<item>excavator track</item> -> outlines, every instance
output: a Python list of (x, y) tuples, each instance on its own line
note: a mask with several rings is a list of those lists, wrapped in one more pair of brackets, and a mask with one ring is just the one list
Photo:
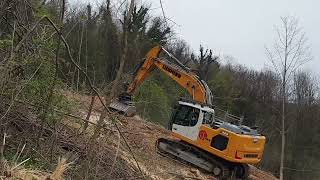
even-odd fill
[(159, 138), (156, 143), (157, 152), (163, 156), (164, 156), (179, 162), (179, 163), (193, 165), (213, 174), (216, 178), (223, 179), (247, 179), (248, 175), (248, 166), (244, 164), (234, 164), (218, 158), (208, 154), (197, 148), (181, 141), (165, 139), (163, 138)]

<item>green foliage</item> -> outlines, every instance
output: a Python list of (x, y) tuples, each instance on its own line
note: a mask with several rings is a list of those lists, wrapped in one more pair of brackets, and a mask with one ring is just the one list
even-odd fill
[[(25, 60), (26, 70), (26, 71), (27, 76), (32, 76), (36, 71), (36, 73), (32, 79), (27, 83), (27, 85), (25, 93), (26, 97), (32, 101), (33, 103), (40, 104), (46, 99), (47, 94), (49, 91), (49, 85), (53, 83), (55, 70), (53, 64), (44, 59), (38, 58), (40, 59), (32, 59), (34, 58)], [(38, 97), (40, 98), (35, 98)]]
[(144, 34), (147, 26), (148, 21), (147, 14), (149, 9), (145, 7), (141, 6), (138, 10), (138, 8), (139, 7), (135, 6), (133, 11), (132, 14), (131, 19), (132, 23), (129, 24), (129, 32), (137, 34)]
[(234, 106), (234, 100), (237, 96), (237, 90), (233, 87), (233, 83), (234, 79), (232, 73), (228, 71), (224, 70), (220, 70), (213, 78), (209, 83), (209, 85), (214, 94), (215, 98), (215, 104), (220, 105), (218, 106), (222, 107), (227, 110), (232, 110)]
[(158, 43), (162, 45), (166, 44), (166, 43), (168, 40), (170, 33), (172, 32), (170, 28), (164, 26), (164, 22), (158, 17), (153, 19), (150, 27), (147, 32), (147, 37), (149, 37), (152, 42)]
[(51, 61), (47, 61), (44, 59), (31, 59), (26, 61), (26, 67), (28, 67), (26, 70), (28, 76), (32, 76), (34, 74), (33, 78), (28, 82), (26, 82), (26, 86), (23, 92), (23, 96), (24, 100), (33, 104), (36, 105), (40, 114), (46, 113), (46, 118), (48, 122), (55, 122), (61, 119), (62, 115), (53, 110), (56, 109), (61, 109), (66, 112), (70, 111), (71, 109), (72, 102), (69, 102), (61, 93), (58, 89), (59, 89), (63, 86), (63, 82), (59, 78), (55, 78), (55, 65)]
[(10, 39), (1, 39), (0, 42), (0, 48), (6, 48), (11, 46), (12, 44), (12, 40)]
[(35, 10), (35, 16), (39, 18), (43, 17), (44, 16), (50, 16), (49, 10), (44, 6), (42, 5), (40, 0), (33, 0), (32, 2), (32, 6), (36, 8), (34, 8)]
[(22, 156), (18, 157), (19, 153), (12, 151), (5, 151), (4, 153), (4, 157), (6, 161), (16, 163), (12, 165), (16, 165), (25, 161), (22, 165), (24, 166), (22, 167), (33, 169), (43, 169), (50, 168), (50, 165), (45, 161), (44, 161), (38, 157), (34, 154), (33, 153), (34, 157), (32, 155), (28, 157), (20, 154)]
[(161, 86), (160, 86), (152, 80), (147, 80), (139, 89), (136, 93), (134, 101), (135, 100), (137, 103), (137, 108), (139, 112), (143, 117), (144, 118), (157, 123), (164, 125), (168, 122), (170, 113), (169, 101), (167, 96), (165, 92)]
[(34, 8), (34, 13), (35, 17), (40, 18), (44, 16), (46, 16), (53, 20), (58, 19), (59, 5), (59, 1), (51, 1), (47, 3), (44, 5), (42, 4), (43, 2), (39, 0), (33, 0), (32, 2), (33, 10)]
[(190, 97), (187, 91), (179, 86), (176, 82), (158, 70), (159, 71), (154, 71), (150, 78), (142, 84), (142, 85), (135, 94), (135, 98), (134, 99), (137, 103), (137, 108), (139, 113), (147, 120), (159, 123), (167, 127), (167, 123), (169, 122), (172, 111), (173, 106), (180, 97), (190, 98)]
[[(42, 39), (38, 38), (34, 38), (33, 41), (34, 44), (38, 44), (36, 45), (40, 48), (42, 48), (49, 51), (50, 50), (54, 50), (57, 46), (57, 41), (53, 39), (49, 39), (45, 41)], [(46, 36), (44, 35), (43, 35), (44, 37)]]

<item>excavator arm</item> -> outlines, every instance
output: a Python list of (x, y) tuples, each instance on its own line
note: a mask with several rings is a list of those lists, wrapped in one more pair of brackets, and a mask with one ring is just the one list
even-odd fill
[[(161, 70), (165, 74), (175, 81), (182, 87), (186, 89), (191, 96), (193, 100), (199, 103), (207, 104), (211, 104), (211, 92), (206, 83), (200, 80), (196, 74), (192, 72), (162, 47), (160, 46), (155, 46), (146, 55), (145, 59), (136, 72), (134, 78), (132, 82), (128, 87), (126, 93), (126, 97), (131, 97), (136, 89), (140, 86), (149, 75), (157, 68)], [(110, 107), (119, 111), (125, 112), (128, 116), (128, 107), (133, 106), (130, 98), (122, 98), (122, 97), (112, 103), (111, 103)], [(164, 52), (170, 56), (175, 62), (175, 63), (170, 62), (164, 59), (159, 58), (160, 52)], [(134, 110), (130, 108), (130, 113), (132, 116)]]
[(159, 54), (164, 49), (160, 46), (156, 46), (150, 50), (146, 56), (145, 60), (138, 70), (133, 81), (129, 86), (127, 90), (128, 94), (132, 95), (142, 82), (150, 75), (153, 70), (157, 68), (161, 70), (165, 74), (175, 81), (182, 87), (186, 89), (195, 101), (202, 103), (207, 103), (206, 94), (206, 89), (202, 83), (194, 73), (185, 71), (180, 67), (165, 60), (159, 58)]

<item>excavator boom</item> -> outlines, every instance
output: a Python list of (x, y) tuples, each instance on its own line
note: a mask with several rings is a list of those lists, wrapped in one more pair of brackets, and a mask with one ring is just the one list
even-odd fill
[[(162, 72), (178, 83), (181, 87), (185, 88), (192, 97), (193, 100), (199, 103), (206, 104), (211, 104), (212, 94), (210, 90), (205, 82), (200, 80), (198, 76), (194, 73), (190, 71), (190, 69), (186, 67), (178, 60), (162, 47), (160, 46), (156, 46), (149, 51), (146, 56), (144, 61), (140, 66), (135, 74), (134, 79), (127, 89), (126, 93), (121, 94), (119, 98), (113, 101), (110, 105), (110, 107), (118, 111), (122, 112), (128, 116), (133, 116), (135, 113), (135, 108), (132, 101), (131, 102), (131, 97), (135, 91), (156, 68), (160, 69)], [(166, 53), (169, 57), (175, 61), (175, 63), (160, 58), (159, 56), (161, 52)]]

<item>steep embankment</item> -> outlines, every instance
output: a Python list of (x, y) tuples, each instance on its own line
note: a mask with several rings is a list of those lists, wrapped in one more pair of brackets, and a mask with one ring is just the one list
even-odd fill
[[(146, 175), (152, 179), (215, 179), (209, 174), (189, 166), (160, 155), (156, 152), (155, 145), (156, 140), (161, 137), (166, 138), (170, 137), (170, 132), (161, 126), (144, 120), (137, 116), (132, 118), (120, 117), (120, 121), (118, 124), (121, 131), (130, 146), (133, 153), (141, 169)], [(113, 129), (113, 133), (108, 134), (108, 138), (113, 139), (113, 143), (109, 145), (120, 150), (119, 151), (119, 156), (127, 161), (132, 166), (138, 167), (132, 156), (132, 153), (123, 145), (119, 148), (120, 136), (109, 123), (109, 128)], [(268, 180), (277, 179), (270, 173), (268, 173), (251, 166), (249, 179), (255, 180), (262, 179)], [(97, 122), (99, 111), (103, 108), (97, 99), (94, 105), (94, 111), (89, 121)], [(84, 107), (87, 107), (90, 103), (90, 97), (82, 97), (75, 97), (83, 102)]]

